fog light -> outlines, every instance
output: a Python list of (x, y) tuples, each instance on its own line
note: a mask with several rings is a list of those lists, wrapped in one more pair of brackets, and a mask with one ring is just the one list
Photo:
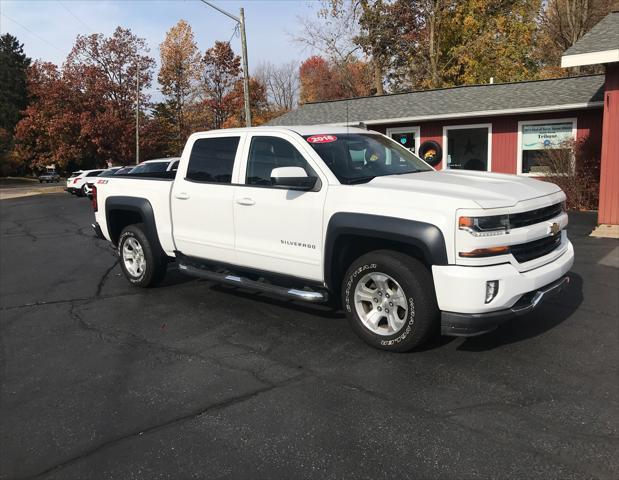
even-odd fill
[(495, 298), (498, 293), (499, 289), (499, 281), (497, 280), (493, 280), (491, 281), (487, 281), (486, 283), (486, 287), (485, 304), (489, 303)]

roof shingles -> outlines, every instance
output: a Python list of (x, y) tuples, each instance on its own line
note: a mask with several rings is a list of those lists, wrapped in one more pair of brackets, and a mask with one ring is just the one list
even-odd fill
[(511, 83), (476, 85), (361, 98), (305, 104), (296, 109), (270, 121), (268, 125), (306, 125), (336, 123), (352, 123), (411, 118), (421, 120), (426, 117), (430, 119), (439, 115), (447, 119), (449, 115), (460, 116), (469, 113), (486, 112), (490, 115), (495, 111), (586, 104), (603, 101), (604, 75), (586, 76)]
[(619, 11), (609, 14), (599, 22), (587, 33), (582, 37), (573, 45), (563, 53), (563, 57), (567, 56), (585, 54), (619, 49)]

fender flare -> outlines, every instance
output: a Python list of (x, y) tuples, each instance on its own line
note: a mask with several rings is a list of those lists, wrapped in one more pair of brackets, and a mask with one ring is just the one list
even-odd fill
[(161, 249), (160, 243), (155, 221), (154, 212), (151, 204), (147, 199), (138, 197), (118, 196), (111, 196), (106, 198), (105, 206), (106, 222), (108, 233), (112, 239), (112, 243), (116, 245), (118, 241), (118, 235), (115, 236), (111, 233), (115, 230), (112, 227), (113, 223), (112, 218), (112, 213), (117, 210), (124, 211), (129, 211), (138, 213), (141, 217), (146, 229), (146, 234), (156, 248)]
[(329, 288), (337, 287), (334, 276), (334, 258), (336, 241), (343, 235), (355, 235), (371, 239), (395, 241), (404, 244), (410, 245), (422, 252), (423, 260), (429, 265), (448, 265), (446, 246), (443, 233), (437, 226), (423, 222), (392, 217), (358, 213), (339, 212), (333, 215), (329, 221), (325, 240), (324, 269), (324, 280)]

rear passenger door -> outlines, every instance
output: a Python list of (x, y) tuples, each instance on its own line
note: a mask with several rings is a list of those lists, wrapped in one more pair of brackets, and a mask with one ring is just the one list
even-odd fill
[(234, 186), (239, 162), (236, 160), (240, 155), (244, 135), (230, 135), (210, 136), (196, 139), (191, 147), (188, 163), (182, 161), (172, 188), (171, 205), (173, 236), (176, 249), (185, 255), (228, 263), (236, 263), (233, 214)]
[[(291, 135), (265, 132), (248, 135), (246, 139), (243, 158), (247, 159), (241, 172), (239, 185), (235, 189), (234, 213), (235, 221), (237, 258), (240, 265), (262, 270), (320, 281), (323, 276), (321, 265), (322, 251), (322, 216), (328, 182), (312, 162), (305, 149), (310, 147), (303, 145), (303, 140)], [(302, 167), (309, 176), (318, 176), (319, 182), (312, 191), (300, 191), (273, 186), (271, 182), (271, 171), (279, 167)]]

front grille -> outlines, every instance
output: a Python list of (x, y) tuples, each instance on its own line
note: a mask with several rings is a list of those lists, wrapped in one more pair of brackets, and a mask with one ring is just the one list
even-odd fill
[(535, 224), (551, 219), (562, 213), (562, 203), (557, 203), (557, 204), (537, 209), (515, 214), (510, 214), (509, 217), (510, 228), (518, 228)]
[(522, 263), (547, 255), (560, 246), (561, 242), (561, 232), (557, 233), (557, 234), (521, 244), (511, 246), (510, 251), (518, 262)]

